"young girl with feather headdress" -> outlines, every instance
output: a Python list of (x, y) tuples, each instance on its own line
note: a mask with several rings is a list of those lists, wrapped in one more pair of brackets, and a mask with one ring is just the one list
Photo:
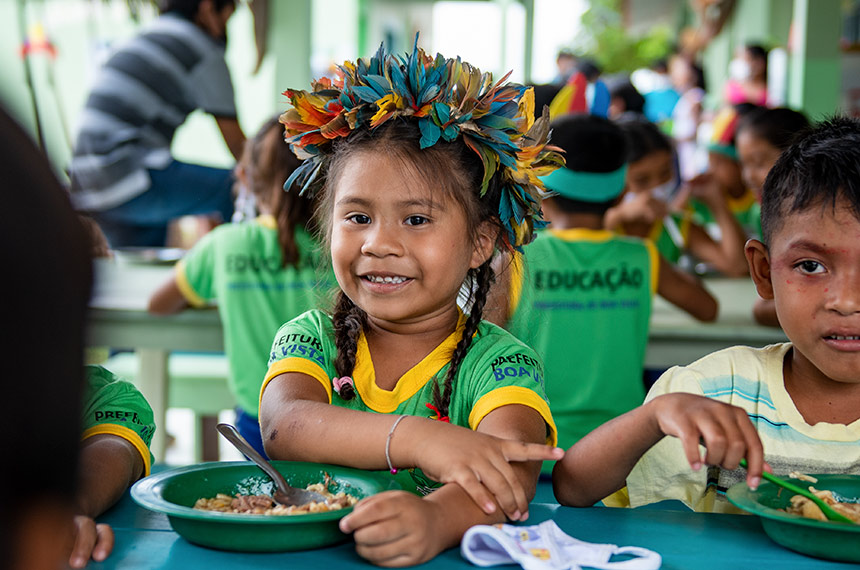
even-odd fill
[[(542, 366), (535, 352), (501, 329), (480, 318), (493, 276), (491, 260), (496, 249), (517, 249), (531, 240), (534, 227), (541, 227), (539, 201), (543, 188), (538, 178), (562, 164), (561, 156), (548, 147), (548, 115), (534, 122), (532, 92), (519, 85), (498, 82), (461, 60), (427, 56), (417, 45), (412, 53), (399, 59), (380, 50), (372, 59), (343, 63), (337, 81), (319, 80), (311, 91), (286, 91), (294, 107), (282, 116), (293, 151), (306, 161), (288, 182), (320, 195), (319, 221), (340, 289), (334, 312), (310, 311), (283, 325), (274, 339), (259, 406), (263, 442), (269, 457), (346, 465), (366, 469), (408, 470), (424, 497), (404, 491), (387, 491), (363, 500), (341, 522), (341, 530), (354, 535), (358, 554), (379, 565), (398, 566), (417, 564), (458, 543), (466, 529), (475, 524), (525, 519), (542, 460), (559, 459), (555, 428), (544, 393)], [(458, 309), (458, 292), (465, 287), (472, 292), (470, 315)]]

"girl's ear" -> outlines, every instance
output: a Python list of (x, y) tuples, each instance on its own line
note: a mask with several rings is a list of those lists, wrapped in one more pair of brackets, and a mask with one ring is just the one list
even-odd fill
[(773, 286), (771, 278), (771, 271), (768, 251), (765, 245), (757, 239), (750, 239), (745, 246), (745, 255), (747, 259), (751, 276), (755, 284), (759, 296), (763, 299), (774, 299)]
[(470, 268), (474, 269), (479, 267), (485, 263), (493, 254), (499, 231), (498, 227), (489, 221), (485, 221), (479, 225), (477, 233), (477, 238), (475, 242), (471, 261)]

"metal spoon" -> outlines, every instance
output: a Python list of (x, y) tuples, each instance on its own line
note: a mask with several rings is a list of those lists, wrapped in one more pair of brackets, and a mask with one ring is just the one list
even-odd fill
[[(806, 497), (818, 506), (826, 518), (831, 521), (840, 522), (846, 522), (852, 524), (857, 524), (849, 518), (836, 511), (826, 503), (810, 491), (785, 480), (775, 476), (763, 470), (762, 475), (764, 479), (778, 486), (786, 489), (796, 494)], [(740, 466), (747, 470), (748, 465), (745, 459), (740, 459)]]
[(293, 487), (288, 484), (282, 475), (247, 442), (231, 424), (219, 423), (216, 428), (219, 432), (223, 436), (242, 453), (264, 471), (273, 481), (276, 488), (273, 492), (273, 498), (276, 503), (286, 506), (300, 506), (312, 502), (325, 502), (326, 498), (319, 493)]

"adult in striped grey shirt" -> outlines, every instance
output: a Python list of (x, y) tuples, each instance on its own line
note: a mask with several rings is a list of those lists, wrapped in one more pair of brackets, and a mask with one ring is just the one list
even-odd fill
[(219, 213), (224, 221), (229, 220), (232, 213), (232, 171), (176, 161), (169, 151), (176, 130), (196, 108), (213, 115), (231, 153), (238, 159), (245, 139), (237, 119), (233, 87), (224, 56), (227, 22), (235, 9), (235, 0), (168, 0), (162, 3), (162, 13), (154, 22), (112, 55), (98, 74), (81, 115), (74, 155), (70, 164), (72, 202), (76, 208), (92, 215), (103, 229), (113, 247), (164, 245), (168, 221), (181, 215)]

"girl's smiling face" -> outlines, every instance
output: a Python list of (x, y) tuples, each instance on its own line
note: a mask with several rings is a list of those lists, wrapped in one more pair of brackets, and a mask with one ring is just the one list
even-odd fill
[[(780, 324), (795, 347), (792, 359), (793, 369), (806, 378), (860, 385), (860, 225), (847, 202), (839, 200), (834, 210), (830, 204), (810, 206), (806, 211), (784, 215), (778, 230), (773, 233), (767, 257), (770, 281), (763, 290), (757, 278), (760, 294), (774, 298)], [(764, 247), (756, 242), (749, 247), (758, 248), (763, 255)]]
[(456, 298), (469, 269), (479, 267), (492, 254), (493, 240), (480, 238), (478, 245), (471, 243), (465, 212), (455, 200), (397, 160), (383, 152), (358, 152), (349, 158), (334, 182), (330, 240), (333, 267), (338, 283), (345, 294), (374, 321), (409, 324), (456, 311)]
[(626, 178), (626, 183), (628, 191), (635, 193), (647, 192), (672, 180), (674, 173), (674, 168), (671, 151), (666, 150), (656, 150), (633, 162), (629, 163)]
[(753, 190), (760, 199), (762, 189), (766, 176), (781, 154), (780, 150), (748, 130), (743, 130), (737, 135), (736, 146), (741, 165), (743, 179), (747, 186)]

